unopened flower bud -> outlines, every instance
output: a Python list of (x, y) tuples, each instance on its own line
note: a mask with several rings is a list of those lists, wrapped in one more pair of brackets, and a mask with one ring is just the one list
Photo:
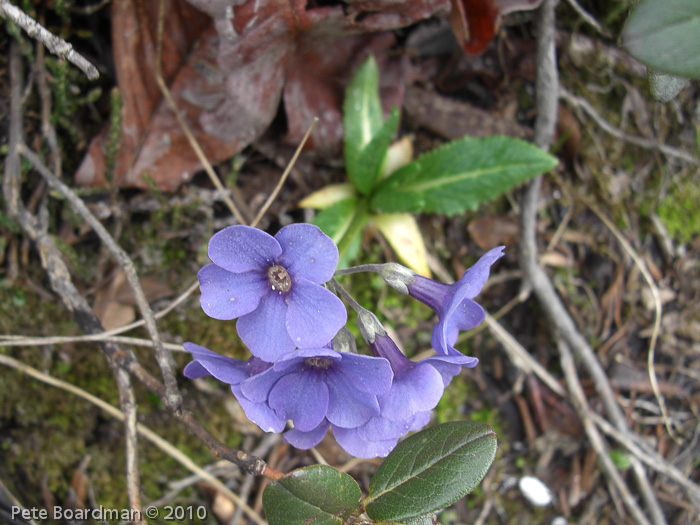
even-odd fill
[(357, 347), (355, 339), (352, 333), (346, 327), (342, 327), (336, 335), (333, 340), (333, 350), (340, 352), (353, 353), (357, 353)]
[(407, 296), (409, 294), (408, 287), (414, 283), (416, 272), (408, 268), (397, 263), (390, 262), (383, 264), (379, 273), (388, 285)]
[(370, 311), (364, 309), (358, 313), (357, 324), (360, 333), (367, 344), (370, 345), (375, 342), (376, 337), (386, 335), (386, 331), (377, 317)]

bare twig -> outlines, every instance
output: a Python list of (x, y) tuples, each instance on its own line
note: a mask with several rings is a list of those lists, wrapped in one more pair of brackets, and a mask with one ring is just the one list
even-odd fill
[(69, 61), (77, 67), (91, 80), (99, 79), (99, 73), (97, 69), (81, 55), (74, 50), (71, 44), (48, 31), (25, 13), (7, 0), (0, 0), (0, 17), (8, 19), (19, 26), (26, 31), (29, 36), (39, 41), (52, 53), (65, 60)]
[(592, 446), (598, 456), (609, 479), (619, 491), (626, 506), (638, 524), (650, 524), (647, 518), (639, 507), (609, 455), (607, 447), (598, 430), (591, 420), (589, 407), (577, 374), (571, 350), (564, 342), (560, 340), (558, 346), (561, 364), (571, 396), (572, 402)]
[(211, 181), (217, 189), (222, 193), (224, 202), (240, 224), (247, 223), (234, 203), (228, 195), (228, 192), (221, 182), (199, 144), (176, 104), (164, 79), (162, 73), (162, 49), (165, 11), (164, 0), (161, 0), (159, 10), (156, 61), (156, 69), (155, 73), (156, 81), (163, 95), (174, 114), (188, 141)]
[[(618, 405), (606, 374), (596, 355), (578, 329), (556, 292), (547, 274), (538, 263), (537, 252), (536, 222), (541, 182), (541, 176), (533, 180), (529, 186), (522, 203), (521, 224), (520, 264), (527, 282), (531, 285), (555, 331), (577, 354), (593, 379), (596, 390), (600, 396), (606, 411), (621, 432), (630, 433), (623, 413)], [(535, 127), (535, 143), (547, 151), (551, 145), (556, 121), (558, 92), (560, 92), (555, 58), (554, 33), (554, 0), (545, 0), (539, 10), (538, 22), (537, 69), (537, 119)], [(641, 463), (635, 458), (631, 458), (632, 467), (647, 507), (655, 524), (666, 524), (665, 518)], [(612, 471), (606, 467), (607, 476), (619, 476), (612, 464)]]
[(584, 197), (586, 204), (610, 230), (627, 253), (633, 260), (650, 288), (654, 304), (655, 315), (652, 333), (649, 344), (648, 357), (648, 372), (653, 393), (657, 400), (664, 422), (666, 428), (669, 434), (677, 443), (679, 439), (671, 425), (664, 399), (659, 389), (659, 385), (654, 366), (656, 345), (661, 328), (662, 314), (662, 304), (658, 288), (645, 263), (623, 235), (606, 215), (592, 202)]
[(102, 224), (92, 213), (81, 199), (66, 185), (54, 176), (37, 155), (24, 145), (20, 145), (18, 149), (21, 155), (25, 157), (42, 176), (51, 187), (65, 197), (78, 214), (90, 225), (123, 270), (145, 323), (146, 328), (154, 344), (154, 353), (162, 374), (166, 390), (164, 400), (167, 405), (176, 409), (181, 405), (182, 400), (172, 368), (170, 356), (163, 347), (153, 313), (142, 289), (133, 263), (128, 255), (114, 240), (110, 234)]
[(261, 208), (254, 219), (250, 224), (251, 227), (255, 227), (267, 211), (278, 195), (298, 157), (301, 153), (302, 149), (309, 137), (318, 121), (318, 117), (315, 117), (301, 141), (294, 154), (284, 171), (278, 183), (275, 188)]
[[(138, 433), (193, 473), (215, 486), (217, 490), (221, 492), (237, 504), (242, 506), (250, 518), (260, 525), (267, 524), (256, 512), (239, 499), (237, 495), (233, 493), (217, 478), (197, 465), (185, 454), (168, 442), (140, 423), (136, 423)], [(0, 355), (0, 363), (18, 370), (27, 375), (45, 383), (68, 392), (84, 399), (98, 407), (114, 418), (123, 421), (125, 417), (124, 413), (101, 399), (71, 384), (45, 374), (8, 356)]]
[(697, 166), (700, 165), (700, 160), (692, 155), (681, 150), (664, 144), (659, 144), (649, 139), (629, 134), (612, 125), (600, 115), (590, 102), (580, 97), (574, 95), (564, 88), (560, 87), (559, 92), (559, 96), (575, 108), (583, 110), (603, 131), (622, 141), (644, 148), (658, 151), (669, 157), (674, 157)]
[(589, 13), (575, 0), (565, 0), (576, 12), (582, 19), (585, 22), (591, 26), (599, 33), (604, 36), (610, 37), (609, 33), (605, 30), (603, 28), (597, 20)]
[[(119, 391), (120, 405), (124, 414), (126, 461), (126, 482), (129, 506), (133, 510), (137, 510), (141, 516), (142, 509), (140, 492), (141, 488), (138, 464), (137, 421), (137, 415), (135, 398), (131, 383), (129, 372), (119, 367), (115, 372)], [(145, 525), (146, 521), (142, 519), (141, 523)]]

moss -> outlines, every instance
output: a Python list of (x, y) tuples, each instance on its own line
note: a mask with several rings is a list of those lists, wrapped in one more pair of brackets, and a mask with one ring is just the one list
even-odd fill
[(668, 230), (669, 234), (676, 240), (682, 243), (688, 243), (700, 234), (700, 209), (697, 205), (700, 195), (700, 190), (694, 181), (688, 180), (679, 185), (673, 187), (658, 209), (659, 216)]

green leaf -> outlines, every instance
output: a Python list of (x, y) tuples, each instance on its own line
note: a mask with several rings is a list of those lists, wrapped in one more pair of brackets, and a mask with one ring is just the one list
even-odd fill
[(322, 525), (341, 524), (357, 509), (361, 495), (361, 490), (353, 478), (329, 466), (313, 465), (292, 471), (280, 480), (267, 486), (263, 494), (263, 505), (268, 521), (271, 525), (306, 524)]
[(383, 120), (382, 109), (379, 94), (379, 74), (375, 58), (371, 56), (356, 71), (345, 93), (343, 108), (343, 120), (345, 136), (344, 143), (344, 152), (347, 172), (350, 180), (354, 182), (361, 167), (360, 160), (360, 154), (371, 141), (382, 126)]
[(360, 152), (357, 158), (357, 165), (354, 167), (353, 174), (348, 170), (348, 174), (357, 189), (364, 194), (368, 194), (373, 188), (379, 177), (386, 158), (389, 147), (398, 127), (399, 113), (396, 108), (392, 108), (391, 115), (383, 124), (376, 133), (371, 140)]
[(700, 2), (696, 0), (642, 0), (631, 13), (623, 30), (621, 38), (622, 44), (632, 56), (654, 69), (672, 75), (689, 78), (700, 78), (700, 14)]
[(518, 139), (500, 136), (483, 138), (466, 137), (449, 143), (420, 157), (413, 162), (396, 171), (379, 185), (371, 202), (373, 209), (383, 212), (418, 212), (425, 211), (450, 215), (460, 213), (468, 209), (476, 209), (481, 203), (491, 200), (529, 178), (549, 170), (557, 164), (556, 158), (533, 145)]
[(359, 234), (367, 221), (366, 204), (364, 199), (361, 201), (356, 198), (351, 198), (336, 203), (317, 214), (312, 223), (316, 225), (338, 245), (339, 251), (339, 266), (343, 267), (348, 265), (356, 256), (359, 252), (361, 238)]
[(398, 521), (419, 516), (445, 508), (474, 489), (485, 475), (495, 456), (497, 441), (493, 430), (483, 423), (464, 421), (446, 423), (417, 433), (400, 443), (383, 462), (370, 482), (369, 495), (363, 502), (368, 515), (375, 520)]

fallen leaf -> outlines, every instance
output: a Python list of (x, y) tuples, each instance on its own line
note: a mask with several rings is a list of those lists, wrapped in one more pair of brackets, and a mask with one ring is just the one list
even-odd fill
[[(284, 96), (288, 128), (286, 140), (296, 144), (316, 115), (320, 120), (308, 145), (317, 149), (339, 151), (342, 140), (341, 99), (352, 70), (371, 52), (376, 53), (382, 71), (380, 83), (384, 108), (401, 105), (404, 87), (411, 81), (412, 70), (408, 57), (382, 53), (395, 43), (394, 35), (386, 32), (448, 11), (450, 0), (414, 0), (403, 2), (365, 1), (309, 8), (305, 0), (190, 1), (214, 19), (195, 11), (180, 1), (172, 0), (167, 4), (164, 49), (175, 54), (164, 54), (165, 79), (180, 110), (210, 162), (217, 163), (235, 154), (262, 134), (273, 119)], [(201, 167), (166, 101), (162, 100), (155, 81), (155, 28), (158, 3), (126, 0), (112, 3), (112, 19), (117, 79), (123, 99), (123, 139), (115, 163), (115, 183), (120, 186), (145, 186), (144, 175), (148, 174), (160, 189), (172, 191)], [(108, 133), (106, 129), (92, 144), (75, 177), (80, 184), (104, 184), (105, 154)]]
[(474, 219), (469, 222), (467, 229), (471, 239), (483, 250), (489, 250), (494, 247), (501, 245), (512, 246), (518, 243), (519, 229), (518, 221), (507, 217), (497, 216), (482, 216)]
[(401, 261), (422, 276), (430, 277), (431, 273), (427, 261), (427, 252), (424, 240), (413, 215), (407, 213), (383, 214), (372, 216), (371, 221), (387, 240)]

